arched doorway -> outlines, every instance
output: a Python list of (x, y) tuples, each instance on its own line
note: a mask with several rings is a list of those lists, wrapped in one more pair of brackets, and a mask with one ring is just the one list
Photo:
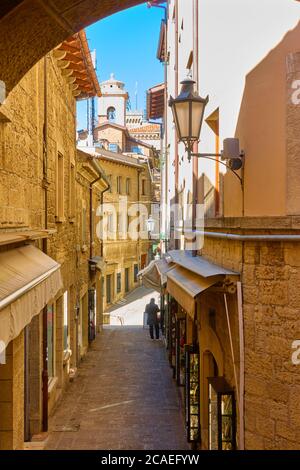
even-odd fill
[(47, 53), (69, 37), (91, 24), (105, 17), (117, 12), (145, 2), (142, 0), (79, 0), (75, 2), (71, 0), (2, 0), (0, 7), (0, 80), (5, 83), (6, 93), (9, 93), (25, 74)]

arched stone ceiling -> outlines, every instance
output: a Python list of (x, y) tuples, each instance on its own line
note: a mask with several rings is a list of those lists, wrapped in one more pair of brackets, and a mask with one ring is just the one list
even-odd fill
[(89, 25), (109, 15), (144, 2), (144, 0), (1, 0), (0, 5), (0, 78), (5, 84), (7, 93), (16, 85), (29, 69), (48, 52), (77, 32)]

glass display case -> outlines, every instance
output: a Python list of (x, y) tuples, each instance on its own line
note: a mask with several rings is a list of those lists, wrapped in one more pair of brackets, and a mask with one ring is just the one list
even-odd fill
[(186, 333), (186, 315), (187, 314), (183, 313), (177, 316), (176, 323), (176, 381), (178, 386), (184, 386), (185, 382), (185, 355)]
[(209, 450), (236, 450), (236, 413), (234, 391), (229, 385), (223, 377), (215, 377), (211, 378), (208, 378), (209, 388)]
[(195, 345), (185, 345), (185, 395), (186, 417), (187, 438), (190, 443), (195, 443), (200, 442), (200, 393), (199, 370), (199, 348)]

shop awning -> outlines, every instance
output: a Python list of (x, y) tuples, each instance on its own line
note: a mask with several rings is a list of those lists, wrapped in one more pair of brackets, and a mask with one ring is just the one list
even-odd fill
[(90, 267), (91, 267), (100, 271), (104, 270), (106, 265), (106, 264), (103, 257), (97, 256), (94, 257), (89, 259), (89, 263)]
[(21, 332), (31, 321), (57, 293), (62, 287), (62, 283), (59, 264), (34, 246), (28, 245), (0, 253), (0, 340), (6, 345), (20, 334)]
[(143, 285), (148, 288), (153, 289), (160, 293), (163, 288), (167, 282), (167, 273), (175, 267), (175, 263), (168, 263), (164, 258), (159, 260), (151, 261), (150, 263), (146, 268), (138, 273), (138, 276), (142, 278)]
[(173, 270), (167, 273), (167, 290), (170, 295), (172, 295), (185, 311), (194, 319), (195, 303), (196, 297), (204, 291), (214, 285), (223, 280), (224, 276), (220, 275), (210, 276), (209, 278), (205, 278), (185, 269), (180, 266), (176, 266)]
[(218, 265), (212, 263), (200, 256), (193, 256), (191, 251), (187, 250), (173, 250), (169, 251), (167, 256), (175, 263), (194, 273), (206, 278), (217, 275), (239, 275), (239, 273), (226, 269)]

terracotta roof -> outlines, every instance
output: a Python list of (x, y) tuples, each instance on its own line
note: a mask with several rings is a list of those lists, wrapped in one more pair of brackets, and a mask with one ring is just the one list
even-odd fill
[(154, 132), (160, 133), (160, 125), (158, 124), (144, 124), (146, 125), (142, 125), (136, 128), (133, 128), (128, 131), (131, 133), (137, 134), (152, 133), (156, 133)]
[(100, 87), (94, 66), (85, 31), (83, 30), (75, 34), (58, 46), (53, 53), (58, 60), (58, 64), (65, 72), (66, 77), (73, 89), (74, 96), (78, 99), (84, 99), (96, 96), (101, 97), (101, 92)]

